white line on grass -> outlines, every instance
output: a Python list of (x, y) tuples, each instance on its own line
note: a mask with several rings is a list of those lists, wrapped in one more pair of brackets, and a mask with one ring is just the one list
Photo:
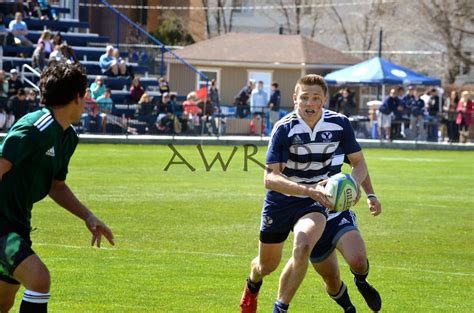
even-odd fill
[[(186, 254), (201, 255), (221, 257), (239, 257), (239, 255), (223, 253), (216, 253), (193, 251), (179, 250), (159, 250), (141, 249), (121, 248), (117, 248), (101, 247), (100, 250), (118, 251), (137, 252), (141, 252), (163, 254)], [(62, 244), (40, 243), (35, 243), (34, 246), (47, 246), (64, 248), (69, 249), (91, 249), (91, 247), (86, 245), (82, 246), (66, 245)]]
[[(125, 248), (116, 248), (102, 247), (101, 250), (114, 251), (118, 251), (137, 252), (141, 253), (146, 252), (146, 253), (169, 254), (182, 254), (199, 255), (221, 257), (243, 257), (248, 258), (249, 256), (245, 255), (241, 255), (222, 253), (214, 253), (182, 250), (178, 251), (164, 250), (137, 249)], [(399, 267), (386, 266), (382, 265), (377, 265), (376, 268), (390, 269), (403, 271), (410, 272), (422, 272), (427, 273), (447, 275), (466, 276), (474, 276), (474, 273), (456, 272), (439, 271), (435, 270), (415, 268)], [(90, 249), (90, 246), (80, 246), (59, 244), (43, 243), (36, 243), (33, 245), (40, 246), (47, 246), (63, 248), (68, 249)], [(347, 265), (344, 261), (340, 262)]]
[(474, 273), (456, 272), (450, 272), (440, 271), (425, 269), (414, 268), (385, 266), (381, 265), (376, 265), (377, 268), (389, 269), (405, 271), (412, 272), (421, 272), (437, 274), (449, 275), (464, 276), (474, 276)]

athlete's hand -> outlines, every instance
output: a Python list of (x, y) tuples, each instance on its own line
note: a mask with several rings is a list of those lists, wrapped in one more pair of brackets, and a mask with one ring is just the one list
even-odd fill
[(378, 216), (382, 211), (381, 203), (379, 202), (377, 198), (372, 197), (367, 199), (367, 203), (370, 211), (373, 216)]
[(308, 194), (313, 200), (317, 201), (325, 207), (331, 210), (333, 210), (335, 206), (331, 204), (326, 196), (330, 196), (330, 194), (326, 193), (325, 189), (325, 185), (326, 185), (328, 180), (324, 180), (322, 181), (317, 183), (317, 184), (309, 186), (308, 193)]
[(108, 240), (111, 245), (114, 245), (114, 239), (112, 231), (101, 221), (94, 215), (92, 213), (86, 220), (86, 225), (89, 230), (92, 234), (92, 238), (91, 243), (92, 246), (96, 245), (100, 249), (102, 235), (103, 236)]

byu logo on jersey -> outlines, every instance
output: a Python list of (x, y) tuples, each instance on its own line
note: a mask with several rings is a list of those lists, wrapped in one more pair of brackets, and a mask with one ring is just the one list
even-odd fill
[(268, 216), (263, 216), (262, 219), (263, 224), (266, 226), (271, 226), (271, 225), (273, 222), (272, 218)]
[(55, 151), (54, 146), (52, 147), (48, 150), (46, 151), (45, 155), (52, 157), (56, 156), (55, 155)]
[(324, 131), (326, 132), (322, 132), (321, 136), (323, 140), (331, 140), (333, 136), (332, 132)]

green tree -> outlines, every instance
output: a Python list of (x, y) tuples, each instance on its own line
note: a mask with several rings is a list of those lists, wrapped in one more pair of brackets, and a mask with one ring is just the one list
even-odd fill
[(181, 17), (179, 17), (176, 13), (172, 12), (167, 12), (163, 17), (163, 21), (158, 29), (152, 32), (152, 35), (161, 42), (166, 45), (185, 45), (192, 44), (195, 42), (192, 36), (186, 28)]

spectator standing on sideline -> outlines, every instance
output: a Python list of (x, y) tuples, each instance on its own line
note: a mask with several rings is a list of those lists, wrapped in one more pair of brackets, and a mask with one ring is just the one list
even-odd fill
[(279, 85), (276, 81), (271, 84), (271, 92), (270, 99), (268, 103), (270, 126), (272, 129), (274, 125), (279, 119), (279, 113), (281, 101), (281, 93), (279, 89)]
[(348, 117), (355, 114), (356, 112), (356, 105), (352, 98), (348, 89), (346, 88), (347, 89), (343, 89), (341, 96), (338, 97), (336, 101), (336, 112), (346, 115)]
[(458, 114), (456, 119), (456, 123), (459, 128), (459, 133), (460, 143), (466, 143), (469, 136), (469, 126), (473, 123), (473, 119), (474, 109), (472, 100), (469, 97), (469, 91), (463, 91), (461, 95), (461, 99), (458, 104), (457, 109)]
[(263, 117), (265, 113), (265, 108), (267, 107), (268, 103), (268, 95), (264, 90), (264, 82), (262, 81), (258, 81), (257, 88), (252, 91), (250, 101), (250, 110), (252, 114), (258, 114)]
[(458, 128), (456, 123), (457, 113), (457, 107), (460, 99), (456, 90), (454, 90), (450, 93), (450, 97), (446, 99), (443, 107), (444, 115), (445, 113), (448, 141), (450, 143), (459, 141), (459, 137)]
[[(386, 139), (387, 140), (391, 140), (391, 117), (392, 113), (396, 111), (399, 104), (399, 100), (396, 94), (395, 89), (391, 89), (388, 97), (384, 101), (379, 109), (378, 118), (378, 128), (379, 136), (380, 140)], [(384, 137), (385, 134), (385, 139)]]
[(438, 131), (439, 115), (441, 107), (441, 101), (440, 97), (436, 88), (432, 88), (430, 91), (430, 96), (429, 100), (427, 104), (428, 119), (427, 136), (427, 140), (437, 142), (438, 140)]
[(248, 84), (241, 89), (234, 99), (235, 100), (234, 104), (236, 107), (236, 116), (240, 118), (244, 118), (248, 116), (249, 112), (249, 107), (250, 109), (248, 102), (250, 98), (252, 91), (255, 87), (255, 83), (254, 80), (249, 80)]

